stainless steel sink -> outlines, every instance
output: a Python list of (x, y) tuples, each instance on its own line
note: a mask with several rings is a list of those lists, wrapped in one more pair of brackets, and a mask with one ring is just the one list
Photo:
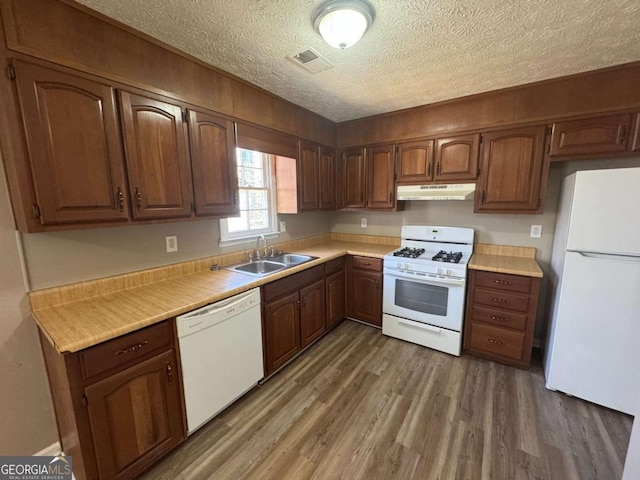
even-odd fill
[(268, 260), (261, 260), (257, 261), (249, 262), (232, 267), (227, 267), (228, 270), (235, 271), (255, 276), (262, 277), (285, 269), (289, 266), (284, 263)]
[(267, 260), (261, 260), (249, 262), (230, 267), (226, 267), (227, 270), (243, 273), (254, 276), (263, 277), (307, 262), (319, 258), (312, 256), (286, 253), (271, 257)]
[(270, 260), (283, 263), (289, 266), (296, 266), (301, 264), (312, 260), (318, 258), (306, 255), (292, 254), (286, 253), (284, 254), (278, 255), (270, 258)]

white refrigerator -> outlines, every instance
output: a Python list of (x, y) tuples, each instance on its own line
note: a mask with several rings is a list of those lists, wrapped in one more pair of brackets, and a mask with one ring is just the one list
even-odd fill
[(552, 299), (553, 304), (544, 361), (547, 389), (560, 391), (616, 410), (635, 415), (640, 391), (640, 168), (619, 169), (577, 172), (564, 179), (551, 263)]

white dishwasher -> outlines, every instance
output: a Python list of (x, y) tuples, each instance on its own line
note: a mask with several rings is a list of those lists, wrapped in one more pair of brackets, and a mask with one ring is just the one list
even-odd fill
[(183, 379), (188, 431), (189, 435), (238, 398), (254, 387), (263, 376), (263, 361), (260, 298), (259, 287), (249, 291), (177, 317), (177, 324)]

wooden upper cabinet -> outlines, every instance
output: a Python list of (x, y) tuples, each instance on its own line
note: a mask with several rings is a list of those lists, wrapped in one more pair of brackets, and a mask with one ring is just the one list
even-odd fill
[(398, 145), (398, 154), (397, 183), (411, 183), (416, 184), (433, 181), (434, 140), (425, 140), (420, 141), (402, 143)]
[(631, 114), (622, 114), (555, 123), (553, 125), (549, 156), (583, 156), (591, 154), (597, 154), (623, 152), (627, 150), (628, 139), (631, 135)]
[(436, 145), (435, 164), (435, 179), (436, 183), (472, 182), (476, 180), (478, 176), (478, 167), (480, 140), (480, 134), (471, 134), (473, 135), (460, 136), (445, 138), (439, 138)]
[(130, 217), (124, 172), (124, 161), (117, 117), (114, 90), (109, 86), (86, 79), (27, 63), (15, 62), (17, 90), (27, 137), (28, 150), (40, 219), (42, 225), (84, 223), (111, 221), (125, 221)]
[(514, 213), (536, 213), (540, 208), (543, 169), (544, 165), (543, 152), (546, 128), (542, 126), (497, 131), (485, 134), (482, 153), (482, 161), (476, 194), (475, 212)]
[(319, 173), (318, 148), (315, 143), (299, 140), (298, 169), (298, 208), (300, 211), (307, 210), (317, 210), (319, 207)]
[(373, 209), (393, 209), (395, 204), (394, 202), (395, 192), (395, 144), (388, 144), (367, 149), (367, 170), (368, 174), (367, 199), (367, 207)]
[(364, 148), (356, 148), (354, 149), (348, 149), (343, 151), (342, 156), (343, 165), (342, 176), (343, 186), (341, 208), (364, 208), (366, 205), (365, 196), (366, 180)]
[(181, 107), (142, 96), (120, 91), (120, 98), (130, 190), (132, 199), (134, 218), (141, 219), (183, 217), (189, 217), (191, 213), (192, 194), (187, 135)]
[(189, 126), (195, 200), (195, 210), (197, 216), (233, 216), (239, 214), (238, 197), (238, 185), (233, 127), (233, 122), (218, 116), (198, 111), (189, 110)]
[(336, 157), (335, 150), (327, 147), (319, 146), (319, 208), (329, 210), (337, 209), (336, 194), (337, 190), (336, 185)]

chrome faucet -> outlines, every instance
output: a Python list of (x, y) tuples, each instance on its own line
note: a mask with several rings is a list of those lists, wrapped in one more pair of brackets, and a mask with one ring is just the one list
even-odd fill
[[(263, 257), (267, 257), (268, 255), (268, 244), (266, 239), (264, 235), (262, 234), (257, 237), (256, 244), (256, 259), (259, 260)], [(261, 256), (260, 247), (260, 240), (262, 240), (264, 244), (263, 251), (264, 252)]]

